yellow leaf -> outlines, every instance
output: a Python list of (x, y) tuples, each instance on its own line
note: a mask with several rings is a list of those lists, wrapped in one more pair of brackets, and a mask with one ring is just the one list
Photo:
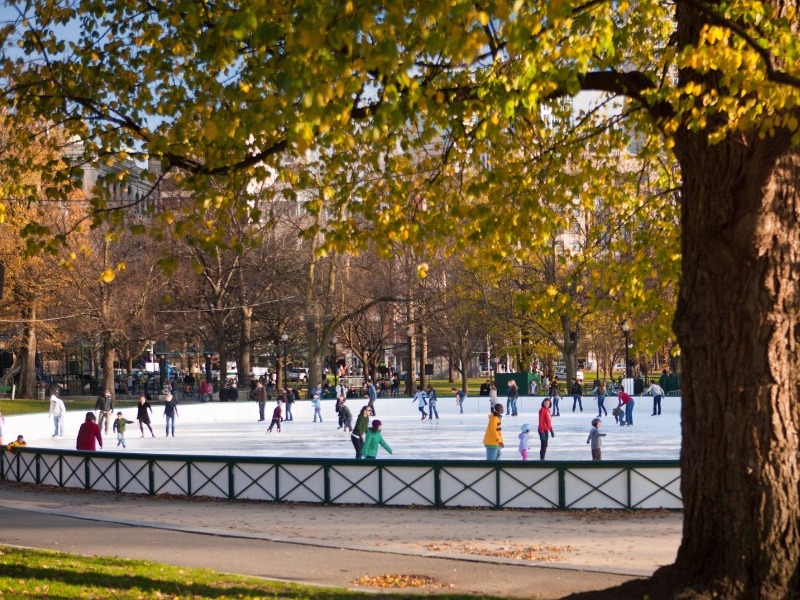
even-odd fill
[(106, 269), (101, 275), (99, 281), (106, 283), (111, 283), (115, 279), (115, 275), (113, 269)]

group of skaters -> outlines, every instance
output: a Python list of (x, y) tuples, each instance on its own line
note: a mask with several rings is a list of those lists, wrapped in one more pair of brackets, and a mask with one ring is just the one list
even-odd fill
[[(491, 403), (491, 411), (483, 442), (486, 450), (487, 461), (498, 460), (504, 446), (501, 426), (503, 414), (518, 416), (517, 405), (519, 390), (515, 381), (511, 380), (508, 385), (508, 394), (505, 411), (502, 404), (497, 401), (497, 392), (492, 381), (488, 389)], [(552, 418), (560, 416), (559, 402), (561, 398), (560, 386), (557, 376), (549, 386), (549, 396), (543, 399), (538, 414), (538, 424), (537, 431), (540, 442), (540, 461), (545, 459), (549, 440), (555, 437)], [(597, 398), (598, 414), (591, 422), (591, 428), (586, 442), (590, 447), (592, 460), (602, 460), (602, 439), (606, 434), (600, 432), (601, 418), (608, 414), (604, 404), (606, 397), (605, 381), (597, 380), (591, 392)], [(635, 406), (635, 399), (622, 389), (617, 394), (618, 406), (611, 411), (618, 426), (633, 426), (633, 410)], [(653, 395), (653, 416), (661, 416), (661, 401), (664, 394), (663, 388), (658, 383), (651, 383), (642, 395)], [(521, 426), (519, 437), (519, 451), (523, 460), (527, 460), (530, 447), (529, 437), (532, 425), (526, 423)], [(582, 399), (584, 392), (581, 382), (575, 377), (569, 391), (573, 398), (572, 412), (583, 411)]]

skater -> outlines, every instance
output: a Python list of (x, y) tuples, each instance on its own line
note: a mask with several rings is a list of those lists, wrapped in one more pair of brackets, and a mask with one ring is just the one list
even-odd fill
[(87, 412), (84, 423), (80, 426), (76, 442), (76, 450), (92, 451), (96, 450), (97, 444), (101, 449), (103, 446), (103, 441), (100, 428), (97, 424), (95, 416), (93, 412)]
[(521, 432), (519, 435), (520, 444), (519, 442), (519, 451), (522, 457), (522, 461), (527, 461), (529, 448), (529, 441), (530, 425), (526, 423), (521, 426)]
[(435, 390), (429, 384), (426, 391), (429, 408), (429, 419), (433, 420), (435, 414), (436, 420), (440, 420), (439, 419), (438, 411), (436, 407), (437, 402), (437, 398)]
[(371, 412), (369, 405), (362, 406), (362, 408), (356, 420), (356, 424), (351, 434), (351, 441), (355, 449), (356, 455), (356, 459), (361, 459), (364, 442), (364, 437), (369, 425), (369, 419)]
[(117, 433), (118, 446), (122, 445), (123, 448), (126, 448), (126, 444), (125, 435), (126, 424), (131, 424), (135, 421), (128, 420), (122, 417), (122, 412), (117, 412), (117, 419), (114, 421), (112, 430)]
[(490, 415), (483, 441), (486, 450), (487, 460), (492, 461), (499, 460), (502, 448), (504, 447), (502, 432), (502, 424), (503, 406), (499, 402), (494, 406)]
[(467, 396), (465, 391), (453, 387), (451, 390), (455, 394), (456, 398), (456, 404), (459, 408), (460, 415), (464, 413), (464, 406), (465, 400)]
[(624, 391), (620, 391), (618, 394), (619, 401), (618, 408), (624, 407), (625, 414), (624, 421), (620, 421), (620, 425), (633, 426), (633, 421), (632, 416), (635, 403), (634, 398)]
[(376, 410), (374, 405), (377, 398), (376, 388), (368, 378), (365, 382), (364, 387), (365, 395), (368, 399), (368, 405), (370, 408), (372, 416), (377, 416)]
[(98, 412), (98, 426), (104, 429), (105, 434), (108, 435), (112, 416), (114, 408), (114, 400), (109, 390), (105, 390), (104, 394), (98, 397), (95, 408)]
[(52, 437), (63, 438), (63, 430), (66, 408), (63, 401), (54, 394), (51, 394), (50, 401), (49, 416), (53, 418), (54, 424), (54, 432)]
[(604, 405), (606, 394), (605, 382), (599, 380), (595, 382), (595, 386), (592, 392), (596, 395), (598, 407), (598, 417), (607, 416), (607, 411)]
[(165, 398), (164, 413), (166, 424), (166, 436), (170, 436), (170, 430), (172, 437), (174, 437), (175, 425), (175, 420), (178, 416), (177, 403), (173, 398), (172, 394), (168, 393)]
[(427, 397), (426, 392), (422, 390), (421, 386), (417, 386), (417, 390), (411, 402), (417, 402), (418, 408), (421, 414), (421, 420), (425, 420), (427, 416), (425, 409), (427, 405)]
[(273, 427), (277, 427), (277, 431), (279, 435), (281, 431), (280, 424), (282, 420), (282, 410), (280, 398), (273, 412), (271, 423), (266, 433), (268, 434), (272, 432)]
[(519, 392), (518, 387), (515, 380), (511, 379), (508, 384), (508, 392), (506, 409), (506, 413), (510, 416), (518, 416), (517, 409), (517, 401), (519, 396)]
[(655, 383), (651, 383), (649, 387), (644, 391), (642, 395), (646, 395), (653, 394), (653, 411), (651, 416), (661, 415), (661, 400), (664, 395), (664, 391), (662, 387)]
[[(300, 396), (298, 389), (294, 389), (292, 393), (287, 395), (287, 398), (285, 404), (285, 421), (293, 421), (292, 407), (296, 400), (299, 400)], [(318, 399), (322, 397), (321, 390), (316, 392)], [(320, 422), (322, 422), (321, 412), (320, 414)]]
[(600, 433), (599, 429), (601, 421), (598, 417), (592, 420), (592, 427), (590, 431), (589, 436), (587, 439), (587, 444), (590, 444), (592, 459), (594, 461), (598, 461), (602, 460), (601, 456), (602, 452), (602, 439), (600, 439), (606, 435), (605, 433)]
[(489, 382), (488, 387), (489, 392), (490, 408), (490, 412), (494, 406), (498, 403), (498, 397), (497, 388), (494, 382)]
[(372, 427), (366, 431), (366, 437), (362, 451), (362, 459), (376, 459), (379, 448), (381, 445), (389, 454), (393, 453), (391, 448), (385, 441), (382, 436), (381, 428), (382, 424), (381, 420), (375, 419), (372, 423)]
[[(311, 402), (314, 410), (313, 422), (317, 422), (317, 418), (319, 417), (319, 422), (322, 423), (323, 421), (321, 414), (321, 406), (319, 396), (316, 392), (313, 397)], [(287, 415), (288, 413), (288, 407), (287, 409)]]
[(343, 397), (342, 402), (339, 414), (342, 427), (345, 432), (349, 431), (352, 433), (353, 429), (352, 422), (352, 414)]
[(616, 407), (612, 409), (612, 415), (615, 419), (615, 424), (624, 425), (623, 416), (624, 412), (620, 407)]
[(551, 402), (549, 398), (545, 398), (542, 402), (539, 412), (539, 421), (538, 430), (540, 441), (540, 459), (544, 461), (548, 445), (548, 437), (554, 437), (554, 432), (552, 424), (550, 408)]
[(342, 410), (345, 400), (345, 396), (341, 393), (337, 396), (337, 400), (335, 406), (335, 411), (338, 417), (338, 425), (337, 429), (342, 429), (344, 424), (343, 421)]
[(575, 413), (576, 405), (580, 408), (580, 412), (583, 412), (582, 403), (583, 388), (577, 377), (573, 379), (573, 383), (570, 392), (573, 397), (573, 407), (572, 412)]
[(259, 380), (256, 385), (254, 392), (254, 399), (258, 404), (258, 411), (259, 415), (258, 422), (262, 422), (265, 421), (265, 410), (267, 399), (267, 392), (264, 386), (262, 381)]
[(561, 398), (560, 393), (560, 387), (558, 377), (556, 376), (550, 386), (549, 391), (549, 396), (551, 400), (552, 408), (551, 412), (552, 416), (560, 416), (559, 402)]
[[(137, 419), (139, 422), (141, 437), (144, 438), (144, 426), (146, 425), (150, 432), (152, 437), (156, 437), (151, 426), (150, 417), (152, 414), (152, 407), (145, 394), (140, 394), (139, 403), (137, 407)], [(149, 410), (150, 414), (147, 414)]]

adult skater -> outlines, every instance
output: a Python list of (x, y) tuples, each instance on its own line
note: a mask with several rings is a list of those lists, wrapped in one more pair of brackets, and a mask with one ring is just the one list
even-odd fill
[(259, 415), (258, 422), (262, 422), (265, 421), (265, 409), (268, 397), (267, 396), (267, 392), (261, 380), (256, 383), (256, 387), (254, 391), (254, 398), (258, 405), (258, 413)]
[(605, 382), (600, 380), (595, 381), (595, 386), (592, 391), (596, 396), (598, 408), (598, 417), (607, 416), (607, 411), (604, 405), (606, 394)]
[(271, 423), (266, 433), (268, 434), (271, 433), (273, 428), (277, 426), (277, 431), (280, 435), (281, 430), (282, 412), (282, 408), (280, 398), (273, 412)]
[(173, 438), (175, 434), (175, 420), (178, 416), (177, 403), (171, 394), (168, 393), (165, 397), (164, 413), (166, 424), (166, 436), (172, 435)]
[(554, 433), (552, 424), (550, 406), (551, 408), (551, 402), (549, 398), (545, 398), (542, 402), (539, 412), (539, 417), (538, 432), (540, 440), (540, 460), (544, 460), (548, 446), (549, 437), (554, 437)]
[(103, 446), (103, 441), (100, 428), (96, 422), (95, 416), (93, 412), (87, 412), (84, 423), (80, 427), (76, 442), (76, 450), (93, 451), (97, 450), (97, 444), (101, 449)]
[(661, 415), (661, 403), (664, 392), (663, 388), (659, 385), (653, 382), (647, 389), (642, 395), (646, 395), (653, 394), (653, 411), (651, 416)]
[(459, 408), (460, 415), (464, 413), (464, 405), (467, 395), (463, 390), (452, 387), (451, 390), (456, 396), (456, 404)]
[(620, 420), (620, 425), (625, 425), (632, 426), (633, 424), (632, 416), (635, 403), (633, 397), (626, 393), (626, 392), (622, 390), (618, 392), (618, 408), (624, 408), (625, 412), (624, 420)]
[(364, 444), (364, 436), (369, 426), (369, 419), (371, 412), (369, 405), (362, 406), (362, 408), (356, 420), (356, 424), (351, 433), (351, 441), (354, 447), (356, 454), (356, 459), (362, 459), (362, 451)]
[(426, 391), (429, 409), (429, 419), (433, 420), (435, 414), (436, 420), (440, 420), (439, 419), (438, 411), (436, 406), (437, 404), (437, 398), (435, 390), (428, 384)]
[(573, 405), (572, 412), (575, 413), (576, 405), (580, 408), (580, 412), (583, 412), (582, 401), (583, 389), (581, 384), (577, 378), (573, 378), (573, 383), (571, 387), (570, 392), (573, 397)]
[(52, 437), (63, 438), (63, 431), (66, 412), (66, 408), (63, 401), (54, 394), (51, 394), (50, 399), (49, 416), (53, 418), (54, 424), (54, 432)]
[(152, 414), (152, 407), (145, 394), (144, 393), (139, 396), (139, 403), (137, 407), (137, 418), (139, 425), (142, 439), (144, 436), (144, 426), (146, 425), (151, 434), (152, 437), (155, 437), (151, 424), (150, 417)]
[(427, 416), (425, 409), (427, 405), (427, 396), (425, 392), (421, 386), (417, 386), (417, 390), (411, 402), (417, 402), (418, 409), (421, 414), (421, 420), (425, 420)]
[(517, 407), (517, 403), (519, 395), (519, 390), (516, 381), (512, 379), (508, 383), (508, 392), (506, 409), (506, 413), (510, 416), (518, 416)]
[(552, 407), (551, 416), (560, 416), (559, 402), (561, 397), (560, 394), (560, 386), (559, 381), (557, 375), (553, 380), (553, 381), (550, 385), (549, 392), (549, 396), (551, 401)]
[(499, 460), (502, 448), (504, 447), (502, 431), (502, 422), (503, 408), (502, 404), (497, 403), (490, 414), (483, 441), (486, 451), (487, 460), (492, 461)]
[(108, 435), (112, 420), (114, 407), (114, 400), (109, 390), (105, 390), (103, 394), (99, 396), (96, 402), (95, 408), (98, 412), (98, 426), (104, 429), (105, 434)]

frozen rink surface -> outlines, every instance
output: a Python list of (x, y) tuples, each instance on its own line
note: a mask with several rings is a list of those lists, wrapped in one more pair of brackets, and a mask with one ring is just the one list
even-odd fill
[[(334, 400), (321, 401), (324, 422), (313, 423), (313, 410), (309, 400), (294, 403), (294, 420), (281, 423), (281, 433), (265, 434), (275, 403), (266, 404), (266, 422), (258, 422), (258, 408), (256, 402), (244, 401), (230, 403), (180, 404), (174, 437), (165, 437), (164, 406), (154, 401), (152, 423), (156, 437), (141, 437), (137, 421), (127, 426), (126, 436), (127, 450), (118, 445), (115, 433), (104, 437), (104, 450), (144, 453), (319, 458), (354, 458), (350, 434), (337, 429), (338, 421)], [(378, 459), (454, 459), (485, 460), (485, 450), (482, 443), (489, 412), (489, 397), (468, 397), (460, 415), (454, 397), (440, 397), (437, 404), (440, 420), (421, 420), (417, 405), (409, 398), (384, 398), (376, 401), (377, 418), (382, 421), (384, 438), (393, 450), (392, 456), (380, 449)], [(681, 442), (680, 397), (663, 397), (661, 416), (652, 416), (652, 396), (635, 397), (632, 427), (618, 427), (610, 411), (618, 404), (615, 396), (606, 398), (607, 417), (602, 418), (604, 460), (678, 460)], [(586, 440), (597, 410), (596, 399), (583, 397), (583, 412), (572, 412), (572, 397), (563, 397), (560, 404), (561, 417), (553, 417), (555, 437), (550, 440), (546, 458), (550, 460), (591, 460)], [(3, 442), (8, 443), (22, 433), (31, 447), (74, 449), (78, 429), (86, 413), (70, 409), (68, 402), (64, 438), (52, 439), (53, 425), (46, 413), (6, 417)], [(519, 416), (503, 416), (504, 449), (500, 460), (522, 460), (518, 451), (520, 427), (525, 423), (532, 425), (529, 458), (539, 460), (539, 440), (536, 431), (542, 398), (523, 396), (518, 401)], [(366, 401), (347, 399), (354, 418)], [(123, 408), (123, 417), (135, 421), (136, 408)]]

